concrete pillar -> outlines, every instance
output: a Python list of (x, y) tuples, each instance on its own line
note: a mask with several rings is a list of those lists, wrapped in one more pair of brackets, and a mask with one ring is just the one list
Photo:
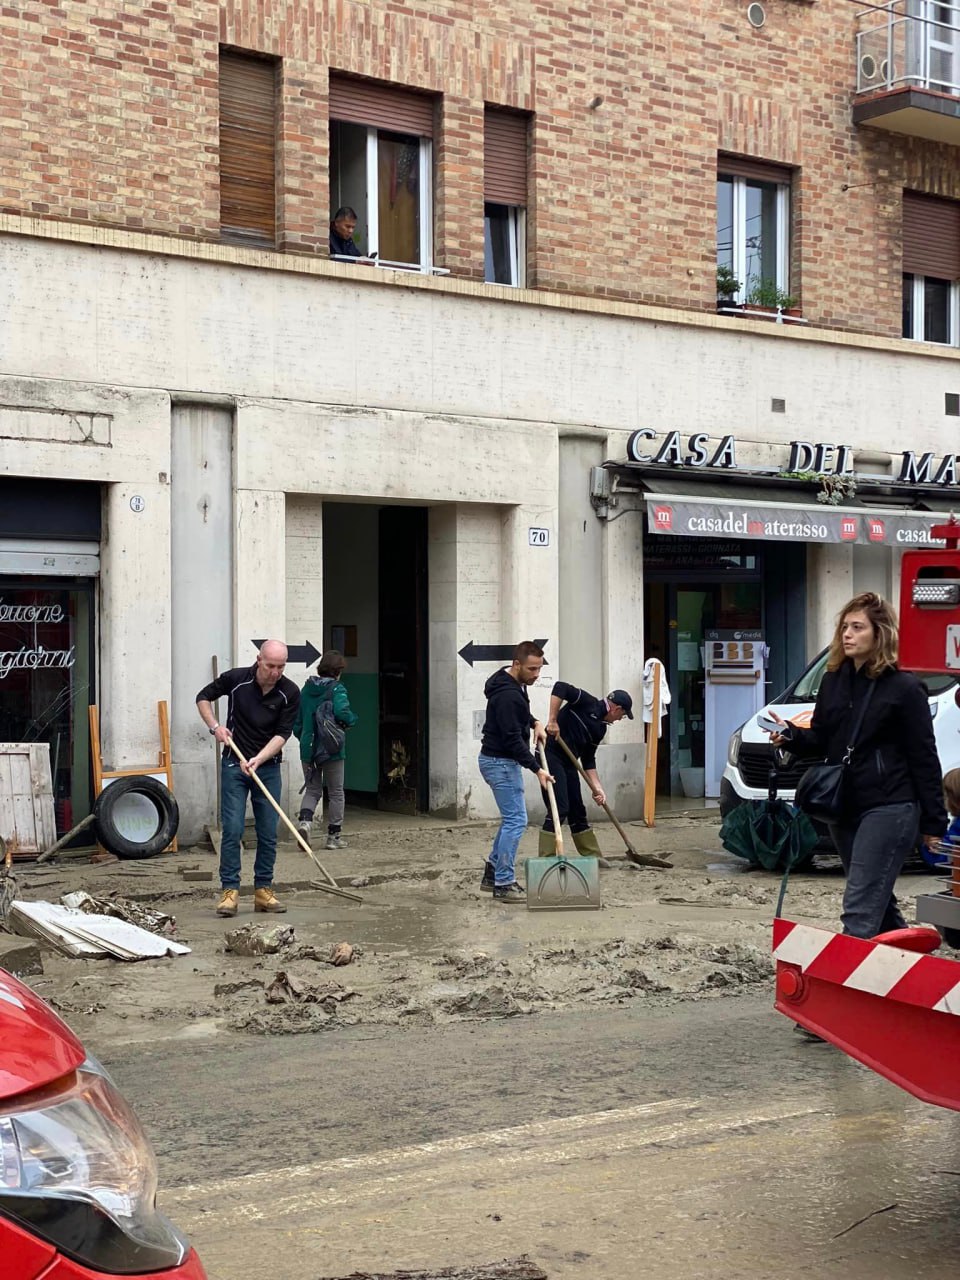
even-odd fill
[(588, 436), (561, 435), (559, 446), (559, 480), (558, 555), (559, 597), (563, 604), (559, 613), (559, 646), (563, 653), (563, 679), (597, 693), (604, 682), (603, 639), (604, 620), (602, 574), (604, 527), (594, 512), (589, 495), (590, 468), (602, 463), (605, 453), (604, 437), (595, 432)]
[(170, 549), (170, 488), (166, 483), (134, 483), (105, 485), (105, 534), (101, 545), (100, 611), (100, 641), (102, 685), (98, 693), (103, 761), (110, 768), (156, 764), (159, 745), (156, 702), (171, 699)]
[(609, 728), (598, 755), (598, 770), (610, 803), (620, 818), (634, 818), (642, 815), (644, 759), (642, 712), (642, 673), (644, 661), (643, 572), (643, 547), (642, 508), (632, 509), (621, 506), (603, 526), (602, 551), (603, 635), (603, 681), (597, 695), (607, 694), (612, 688), (624, 688), (634, 699), (634, 721), (623, 720)]
[(811, 544), (808, 548), (807, 657), (811, 659), (830, 642), (835, 626), (837, 614), (854, 593), (853, 578), (853, 547), (848, 544)]
[[(204, 823), (215, 820), (217, 752), (196, 711), (195, 693), (213, 678), (212, 656), (216, 655), (221, 671), (233, 665), (233, 591), (232, 408), (197, 404), (174, 405), (171, 424), (171, 508), (175, 514), (171, 530), (172, 597), (172, 683), (171, 730), (176, 792), (181, 815), (180, 838), (185, 844), (200, 838)], [(226, 703), (220, 703), (220, 715), (226, 716)]]

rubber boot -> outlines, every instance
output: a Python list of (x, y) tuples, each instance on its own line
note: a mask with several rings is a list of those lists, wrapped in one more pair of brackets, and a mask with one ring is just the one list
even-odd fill
[(556, 850), (556, 841), (554, 832), (541, 829), (539, 833), (538, 842), (538, 857), (551, 857), (555, 856)]
[(595, 833), (591, 828), (582, 832), (572, 833), (573, 842), (578, 853), (582, 856), (592, 856), (597, 857), (600, 868), (609, 869), (612, 864), (603, 856)]

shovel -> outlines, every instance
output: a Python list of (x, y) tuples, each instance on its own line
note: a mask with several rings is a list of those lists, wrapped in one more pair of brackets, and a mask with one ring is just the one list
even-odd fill
[[(674, 864), (651, 854), (641, 854), (633, 847), (625, 830), (605, 801), (601, 806), (621, 837), (626, 847), (626, 855), (627, 859), (637, 865), (665, 869), (671, 869)], [(576, 768), (588, 787), (592, 786), (580, 762), (559, 734), (554, 739)]]
[[(530, 858), (526, 860), (526, 906), (529, 911), (544, 910), (597, 909), (601, 907), (598, 860), (592, 856), (577, 856), (570, 858), (563, 855), (563, 840), (553, 782), (548, 780), (546, 788), (555, 834), (555, 855), (547, 857)], [(538, 747), (543, 770), (549, 774), (543, 743)]]
[[(300, 847), (304, 850), (316, 865), (324, 877), (325, 882), (313, 882), (315, 886), (325, 892), (362, 904), (362, 896), (339, 887), (336, 881), (319, 860), (309, 845), (254, 770), (249, 774), (280, 818), (291, 831)], [(242, 764), (246, 764), (245, 758), (230, 736), (226, 743)]]

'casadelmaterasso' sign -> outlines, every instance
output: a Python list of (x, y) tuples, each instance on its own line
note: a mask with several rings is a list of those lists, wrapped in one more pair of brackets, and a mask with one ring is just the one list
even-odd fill
[(906, 547), (945, 546), (942, 541), (930, 537), (930, 528), (947, 520), (943, 514), (920, 515), (895, 512), (864, 513), (830, 509), (826, 506), (782, 506), (672, 498), (648, 493), (646, 497), (649, 531), (658, 534), (693, 537), (722, 537), (787, 542), (852, 543)]

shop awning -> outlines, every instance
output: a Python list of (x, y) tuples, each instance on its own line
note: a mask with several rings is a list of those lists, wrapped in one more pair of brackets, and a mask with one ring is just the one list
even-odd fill
[(924, 504), (940, 510), (921, 511), (895, 503), (857, 501), (855, 505), (834, 506), (810, 501), (809, 491), (795, 493), (775, 485), (675, 481), (661, 476), (644, 476), (644, 493), (650, 533), (701, 538), (710, 536), (783, 542), (843, 543), (892, 546), (904, 549), (917, 546), (944, 545), (928, 535), (933, 524), (944, 523), (953, 508), (960, 512), (960, 499), (936, 498)]

